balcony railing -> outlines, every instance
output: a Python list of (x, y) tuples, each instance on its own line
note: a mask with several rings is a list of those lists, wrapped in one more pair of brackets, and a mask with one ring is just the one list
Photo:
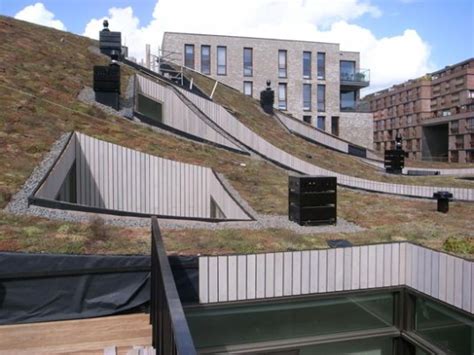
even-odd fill
[(181, 303), (163, 242), (157, 219), (156, 217), (152, 217), (151, 273), (150, 321), (152, 325), (152, 344), (156, 351), (157, 355), (195, 355), (197, 354)]
[(363, 101), (341, 101), (340, 107), (340, 111), (343, 112), (360, 112), (367, 113), (371, 112), (369, 102)]
[(370, 81), (370, 70), (368, 69), (360, 69), (359, 71), (355, 72), (342, 72), (340, 73), (340, 77), (341, 85), (349, 85), (368, 86)]

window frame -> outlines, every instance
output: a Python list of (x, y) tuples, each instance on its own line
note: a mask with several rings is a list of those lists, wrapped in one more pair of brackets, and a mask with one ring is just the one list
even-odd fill
[[(201, 45), (201, 71), (202, 73), (207, 75), (211, 75), (211, 65), (212, 67), (211, 60), (211, 46), (209, 45)], [(202, 69), (204, 69), (203, 64), (204, 62), (203, 49), (206, 48), (208, 49), (208, 72), (206, 72)]]
[[(310, 51), (303, 51), (303, 58), (302, 63), (303, 67), (303, 71), (302, 73), (303, 79), (311, 79), (312, 75), (312, 52)], [(305, 60), (305, 55), (309, 55), (309, 60)], [(304, 69), (308, 69), (309, 73), (307, 74), (305, 74), (306, 70)], [(309, 67), (307, 68), (305, 67), (305, 63), (308, 64)]]
[[(244, 47), (243, 50), (243, 76), (246, 77), (253, 77), (253, 48), (249, 47)], [(250, 55), (250, 67), (246, 66), (246, 55), (245, 57), (246, 51), (249, 51)], [(249, 70), (249, 72), (246, 72), (246, 70)]]
[[(326, 112), (326, 85), (324, 84), (318, 84), (317, 87), (317, 111), (320, 112)], [(321, 91), (323, 94), (324, 95), (319, 95), (321, 94)]]
[[(219, 46), (221, 45), (217, 46), (216, 55), (216, 60), (217, 70), (216, 74), (219, 76), (226, 76), (227, 74), (227, 46)], [(219, 63), (219, 52), (220, 50), (224, 50), (224, 58), (225, 64), (221, 65)], [(224, 67), (224, 73), (222, 73), (219, 71), (219, 67), (222, 66)]]
[[(195, 45), (193, 44), (184, 44), (184, 66), (186, 67), (194, 70), (195, 68)], [(187, 57), (188, 53), (187, 52), (187, 48), (192, 48), (192, 67), (187, 65), (188, 58)]]
[[(278, 52), (278, 77), (281, 78), (287, 78), (288, 76), (288, 55), (287, 50), (279, 49)], [(281, 63), (280, 59), (282, 58), (284, 58), (284, 63)], [(282, 71), (284, 70), (284, 75), (282, 75)], [(284, 54), (284, 56), (282, 57), (281, 58), (281, 54)]]
[[(312, 85), (309, 83), (304, 83), (303, 86), (303, 107), (303, 111), (312, 111)], [(309, 93), (308, 97), (306, 97), (306, 88), (309, 88)], [(308, 106), (306, 106), (306, 98), (308, 98), (309, 99)]]
[[(326, 130), (326, 116), (320, 115), (317, 116), (316, 124), (316, 128), (320, 130), (325, 132)], [(321, 128), (319, 122), (321, 121), (323, 123)]]
[[(243, 94), (250, 97), (253, 97), (253, 82), (251, 81), (244, 81), (243, 84)], [(250, 87), (250, 94), (248, 94), (245, 92), (246, 84), (248, 85), (249, 83)]]
[[(288, 108), (287, 103), (288, 98), (287, 91), (287, 83), (279, 83), (278, 86), (278, 109), (285, 111), (287, 111)], [(280, 98), (280, 89), (283, 88), (284, 88), (285, 97), (284, 100), (284, 108), (281, 104), (282, 100)]]
[[(317, 79), (320, 80), (325, 80), (326, 76), (325, 77), (326, 71), (326, 53), (324, 52), (317, 52), (317, 58), (316, 62), (317, 66)], [(323, 60), (323, 64), (321, 67), (319, 62), (322, 55)], [(322, 75), (319, 74), (322, 73)]]

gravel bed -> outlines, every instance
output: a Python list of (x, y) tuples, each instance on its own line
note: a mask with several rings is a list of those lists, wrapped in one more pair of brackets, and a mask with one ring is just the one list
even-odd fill
[[(266, 229), (285, 229), (300, 234), (335, 233), (353, 233), (365, 230), (364, 228), (338, 217), (337, 225), (305, 226), (301, 226), (293, 222), (289, 221), (287, 215), (270, 215), (256, 214), (256, 221), (221, 222), (217, 223), (186, 220), (164, 219), (159, 219), (160, 227), (165, 230), (196, 229), (218, 230), (233, 229), (263, 230)], [(28, 208), (24, 209), (21, 213), (61, 221), (89, 223), (94, 218), (102, 218), (106, 224), (122, 227), (139, 228), (150, 228), (150, 218), (145, 218), (109, 215), (103, 214), (96, 214), (85, 212), (51, 209), (32, 205)]]
[(35, 168), (30, 176), (21, 188), (12, 198), (5, 208), (5, 211), (15, 214), (23, 214), (28, 211), (28, 197), (30, 196), (54, 163), (60, 154), (66, 143), (71, 133), (65, 133), (55, 142), (53, 144), (50, 150), (45, 157)]
[(129, 79), (126, 91), (120, 99), (120, 112), (110, 107), (97, 102), (95, 99), (95, 94), (94, 90), (90, 87), (84, 87), (80, 92), (77, 98), (79, 101), (96, 106), (109, 115), (120, 116), (124, 117), (130, 120), (133, 119), (133, 111), (134, 89), (134, 79), (132, 75)]

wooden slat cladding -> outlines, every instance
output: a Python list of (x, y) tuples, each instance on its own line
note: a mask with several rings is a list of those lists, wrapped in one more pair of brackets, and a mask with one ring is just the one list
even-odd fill
[(207, 303), (324, 293), (399, 286), (406, 286), (468, 312), (474, 313), (474, 263), (470, 261), (405, 242), (319, 250), (221, 256), (200, 256), (199, 261), (199, 295), (200, 303)]
[(63, 180), (73, 163), (76, 162), (76, 182), (77, 204), (95, 208), (163, 216), (172, 216), (194, 218), (216, 218), (211, 215), (211, 198), (227, 219), (252, 220), (249, 216), (224, 187), (210, 168), (164, 159), (86, 136), (80, 133), (75, 134), (35, 197), (54, 200)]
[(69, 140), (62, 153), (59, 157), (50, 171), (47, 179), (44, 180), (41, 185), (36, 192), (36, 197), (47, 198), (56, 198), (65, 179), (70, 170), (74, 163), (76, 154), (76, 136), (73, 134)]
[[(448, 189), (445, 187), (421, 186), (395, 184), (373, 181), (354, 177), (330, 171), (304, 161), (288, 153), (266, 141), (239, 121), (223, 107), (211, 101), (207, 100), (187, 91), (180, 89), (180, 91), (214, 122), (225, 131), (247, 147), (264, 157), (283, 166), (288, 169), (304, 174), (313, 175), (336, 176), (340, 185), (369, 191), (400, 195), (417, 197), (432, 198), (434, 192)], [(453, 195), (456, 200), (474, 201), (474, 189), (460, 188), (448, 188)]]
[(348, 143), (315, 128), (309, 126), (301, 121), (278, 112), (274, 112), (277, 118), (288, 130), (297, 134), (310, 140), (318, 143), (324, 146), (329, 147), (336, 150), (341, 152), (348, 153), (349, 149), (348, 147)]
[(137, 74), (137, 92), (163, 104), (163, 124), (167, 125), (175, 129), (200, 138), (235, 150), (240, 150), (240, 148), (216, 131), (206, 123), (182, 101), (172, 89), (163, 85), (158, 84), (157, 82)]

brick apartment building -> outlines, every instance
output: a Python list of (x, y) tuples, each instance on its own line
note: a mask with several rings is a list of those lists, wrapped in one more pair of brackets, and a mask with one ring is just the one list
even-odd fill
[(359, 69), (359, 53), (339, 50), (339, 44), (288, 40), (165, 32), (162, 45), (163, 53), (176, 54), (175, 59), (180, 64), (198, 71), (237, 89), (247, 95), (259, 99), (260, 91), (265, 89), (267, 80), (271, 80), (272, 87), (275, 91), (275, 107), (290, 113), (295, 117), (349, 141), (369, 148), (373, 148), (373, 122), (371, 114), (359, 104), (360, 89), (369, 86), (369, 71)]
[(394, 147), (394, 139), (398, 132), (403, 136), (403, 147), (408, 153), (410, 158), (426, 160), (444, 161), (465, 163), (474, 161), (474, 57), (467, 60), (421, 77), (369, 95), (364, 98), (369, 104), (374, 117), (374, 143), (375, 149), (381, 151)]

